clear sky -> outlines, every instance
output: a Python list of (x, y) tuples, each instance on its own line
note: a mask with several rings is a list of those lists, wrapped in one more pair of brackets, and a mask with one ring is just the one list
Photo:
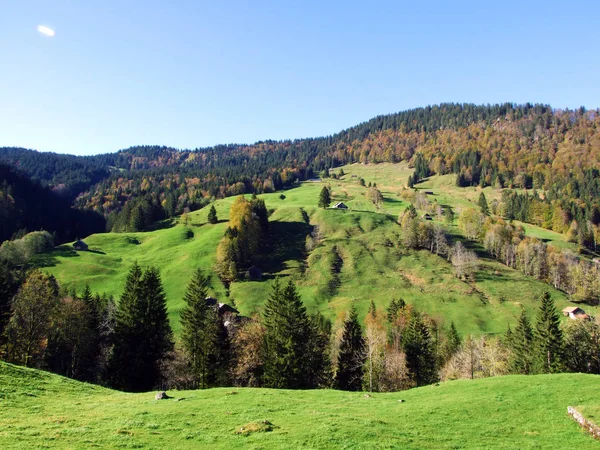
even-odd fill
[[(388, 1), (285, 1), (117, 0), (0, 0), (0, 146), (19, 146), (63, 153), (88, 154), (111, 152), (134, 145), (155, 144), (189, 148), (219, 144), (328, 135), (381, 114), (448, 101), (483, 103), (540, 101), (557, 108), (600, 107), (600, 1)], [(38, 33), (37, 26), (46, 25), (56, 31), (54, 38)]]

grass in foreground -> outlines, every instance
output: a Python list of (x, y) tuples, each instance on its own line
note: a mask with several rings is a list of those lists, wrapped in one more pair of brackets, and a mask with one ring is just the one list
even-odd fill
[(0, 449), (57, 448), (331, 448), (597, 448), (598, 444), (567, 416), (567, 405), (596, 404), (600, 391), (599, 376), (575, 374), (501, 377), (481, 380), (462, 380), (397, 393), (374, 394), (369, 398), (365, 394), (326, 390), (303, 391), (223, 388), (200, 391), (171, 391), (173, 399), (154, 401), (154, 393), (127, 394), (76, 382), (51, 374), (0, 363)]

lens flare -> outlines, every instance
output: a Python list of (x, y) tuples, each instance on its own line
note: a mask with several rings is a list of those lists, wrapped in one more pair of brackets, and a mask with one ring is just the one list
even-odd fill
[(36, 29), (41, 33), (49, 37), (53, 37), (55, 35), (55, 31), (48, 27), (41, 25)]

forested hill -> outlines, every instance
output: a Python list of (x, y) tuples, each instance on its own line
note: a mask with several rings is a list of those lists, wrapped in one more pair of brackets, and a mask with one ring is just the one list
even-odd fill
[[(227, 145), (191, 150), (184, 150), (155, 146), (133, 147), (116, 153), (85, 157), (39, 153), (21, 149), (0, 149), (0, 158), (46, 184), (79, 193), (76, 203), (78, 207), (92, 209), (106, 216), (111, 229), (129, 221), (118, 217), (122, 209), (127, 217), (134, 208), (142, 208), (154, 218), (182, 213), (185, 208), (198, 209), (211, 199), (248, 192), (269, 192), (311, 177), (325, 169), (352, 162), (372, 163), (410, 161), (413, 165), (420, 157), (420, 165), (411, 184), (431, 174), (456, 173), (458, 184), (534, 189), (544, 192), (544, 201), (559, 208), (564, 217), (561, 227), (569, 227), (572, 222), (600, 221), (599, 207), (600, 189), (598, 173), (600, 166), (600, 110), (556, 110), (547, 105), (516, 105), (507, 103), (499, 105), (444, 104), (381, 116), (328, 137), (282, 141), (266, 141), (248, 145)], [(527, 221), (553, 220), (539, 217), (519, 217)]]
[(0, 163), (0, 242), (11, 238), (14, 234), (19, 232), (23, 234), (27, 231), (46, 230), (54, 234), (59, 242), (85, 236), (103, 230), (105, 226), (104, 217), (92, 211), (83, 211), (72, 208), (69, 200), (59, 195), (6, 165)]

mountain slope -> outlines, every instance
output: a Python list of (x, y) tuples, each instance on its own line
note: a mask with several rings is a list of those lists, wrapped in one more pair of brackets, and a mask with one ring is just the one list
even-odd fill
[[(225, 288), (215, 275), (211, 282), (211, 293), (223, 301), (234, 300), (239, 310), (246, 315), (261, 311), (274, 276), (293, 277), (308, 309), (335, 320), (353, 305), (364, 315), (372, 299), (380, 308), (386, 308), (393, 298), (401, 298), (430, 314), (447, 326), (454, 321), (462, 335), (469, 333), (504, 333), (508, 324), (514, 324), (523, 306), (531, 313), (536, 310), (539, 297), (544, 290), (550, 290), (559, 310), (568, 304), (566, 295), (541, 282), (526, 276), (491, 259), (479, 248), (482, 263), (473, 284), (456, 279), (449, 261), (424, 250), (409, 250), (400, 243), (401, 232), (395, 218), (410, 204), (397, 194), (412, 170), (403, 165), (353, 165), (344, 167), (347, 174), (342, 180), (330, 180), (334, 201), (344, 201), (351, 211), (324, 210), (315, 207), (323, 182), (307, 182), (284, 192), (284, 199), (277, 193), (262, 195), (271, 213), (269, 240), (272, 244), (262, 267), (265, 273), (263, 281), (241, 281), (232, 283), (229, 299), (225, 295)], [(126, 274), (133, 261), (160, 268), (167, 296), (172, 326), (177, 332), (184, 290), (196, 266), (211, 271), (215, 263), (217, 245), (225, 230), (230, 206), (234, 199), (230, 197), (214, 202), (220, 222), (214, 226), (207, 223), (207, 208), (191, 213), (187, 227), (181, 219), (172, 227), (145, 233), (96, 234), (85, 240), (95, 252), (75, 252), (68, 244), (38, 257), (37, 263), (55, 276), (63, 286), (75, 286), (80, 293), (87, 281), (93, 291), (110, 293), (118, 297), (122, 291)], [(365, 195), (368, 189), (359, 184), (353, 173), (370, 180), (376, 180), (384, 195), (384, 202), (379, 210)], [(447, 199), (456, 209), (474, 206), (469, 200), (474, 191), (457, 187)], [(306, 236), (318, 227), (321, 240), (309, 253), (305, 246)], [(459, 235), (458, 226), (448, 226), (448, 232)], [(443, 191), (433, 188), (437, 197), (442, 198)], [(553, 237), (561, 246), (564, 242), (558, 235)], [(531, 232), (539, 232), (539, 228), (531, 227)], [(592, 313), (597, 309), (585, 307)], [(486, 187), (491, 198), (494, 194)]]
[[(14, 366), (0, 362), (1, 408), (0, 447), (4, 449), (29, 448), (157, 448), (361, 448), (597, 448), (597, 443), (569, 418), (566, 411), (568, 405), (597, 405), (600, 389), (599, 376), (577, 374), (510, 376), (478, 380), (461, 380), (395, 393), (373, 395), (327, 390), (302, 391), (222, 388), (202, 391), (171, 391), (173, 399), (154, 401), (154, 393), (127, 394), (77, 382), (44, 372)], [(242, 427), (246, 433), (236, 434)]]

